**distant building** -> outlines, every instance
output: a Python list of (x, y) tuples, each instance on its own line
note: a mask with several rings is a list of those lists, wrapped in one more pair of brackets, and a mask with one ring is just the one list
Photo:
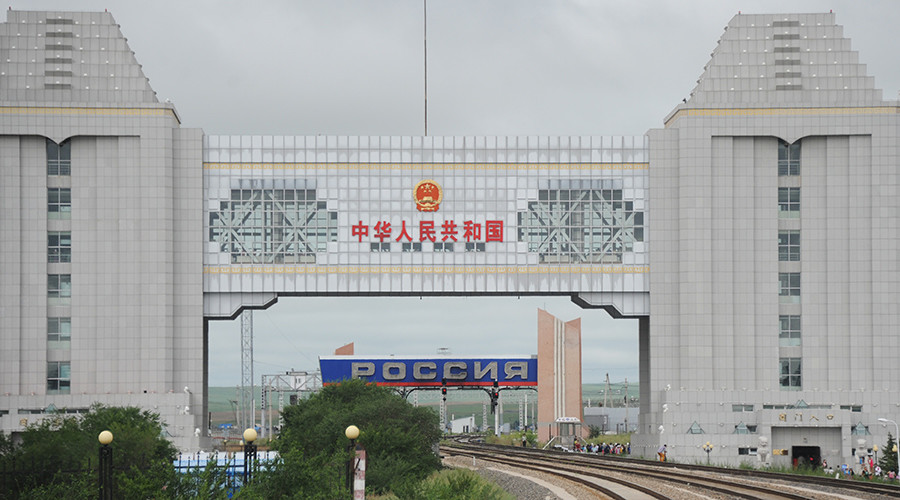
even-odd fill
[(579, 423), (583, 421), (582, 405), (581, 330), (581, 318), (565, 322), (540, 309), (538, 313), (538, 406), (537, 431), (539, 440), (546, 441), (559, 434), (560, 430), (557, 423), (560, 418), (575, 418)]
[(475, 432), (479, 430), (475, 422), (475, 415), (454, 419), (449, 422), (450, 426), (450, 432), (456, 434)]
[(584, 426), (589, 431), (591, 426), (594, 426), (602, 432), (606, 433), (621, 434), (629, 432), (636, 432), (638, 427), (638, 407), (632, 407), (628, 408), (620, 407), (584, 407)]

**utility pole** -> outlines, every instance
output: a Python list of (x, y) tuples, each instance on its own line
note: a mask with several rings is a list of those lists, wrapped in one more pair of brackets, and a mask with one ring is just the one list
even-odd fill
[(428, 115), (427, 92), (428, 88), (427, 85), (427, 0), (423, 0), (423, 43), (424, 65), (424, 135), (428, 137)]
[(240, 399), (241, 421), (241, 431), (248, 428), (255, 427), (255, 411), (253, 369), (253, 317), (252, 310), (246, 308), (241, 314), (241, 372), (242, 376), (241, 381), (241, 395)]
[(610, 389), (610, 382), (608, 373), (606, 373), (606, 389), (604, 393), (603, 405), (605, 409), (607, 406), (607, 397), (609, 393)]
[(499, 437), (501, 433), (500, 430), (500, 412), (502, 411), (502, 407), (500, 404), (500, 391), (498, 387), (498, 383), (496, 380), (492, 383), (494, 384), (493, 393), (492, 400), (493, 398), (493, 407), (494, 417), (495, 435)]
[(447, 412), (446, 402), (447, 390), (447, 384), (446, 379), (442, 379), (441, 393), (442, 395), (440, 405), (440, 424), (442, 432), (446, 431), (447, 420), (446, 416)]

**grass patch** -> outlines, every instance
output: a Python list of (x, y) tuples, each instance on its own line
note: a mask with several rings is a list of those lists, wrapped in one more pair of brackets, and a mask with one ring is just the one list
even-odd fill
[(446, 469), (435, 473), (417, 484), (406, 485), (394, 493), (376, 497), (370, 497), (376, 500), (431, 500), (435, 499), (448, 500), (515, 500), (515, 497), (511, 495), (495, 484), (485, 479), (475, 472), (468, 469)]

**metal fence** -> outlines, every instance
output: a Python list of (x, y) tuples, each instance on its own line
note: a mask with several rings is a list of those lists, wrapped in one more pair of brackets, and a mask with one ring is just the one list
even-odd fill
[[(55, 483), (75, 484), (84, 483), (99, 487), (98, 461), (89, 459), (82, 466), (60, 467), (58, 463), (14, 460), (8, 461), (0, 460), (0, 499), (15, 498), (36, 485), (49, 485)], [(245, 460), (243, 452), (217, 452), (211, 453), (202, 452), (193, 454), (181, 454), (173, 462), (174, 470), (196, 482), (199, 488), (212, 476), (216, 477), (218, 483), (227, 493), (229, 497), (242, 486)], [(266, 464), (275, 460), (277, 456), (276, 452), (268, 451), (257, 452), (256, 464), (248, 464), (254, 469), (264, 468)], [(145, 461), (136, 467), (145, 471), (150, 469), (150, 461)], [(116, 467), (113, 461), (113, 472), (117, 474), (130, 470), (123, 467)]]

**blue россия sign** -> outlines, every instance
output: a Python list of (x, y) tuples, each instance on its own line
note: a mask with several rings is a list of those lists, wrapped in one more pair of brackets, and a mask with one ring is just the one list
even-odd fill
[(491, 386), (496, 379), (499, 386), (537, 386), (537, 359), (533, 357), (515, 357), (427, 358), (401, 358), (395, 357), (381, 358), (346, 356), (333, 357), (320, 357), (320, 366), (323, 384), (334, 384), (346, 379), (359, 378), (381, 385), (394, 386), (440, 386), (445, 381), (448, 386)]

